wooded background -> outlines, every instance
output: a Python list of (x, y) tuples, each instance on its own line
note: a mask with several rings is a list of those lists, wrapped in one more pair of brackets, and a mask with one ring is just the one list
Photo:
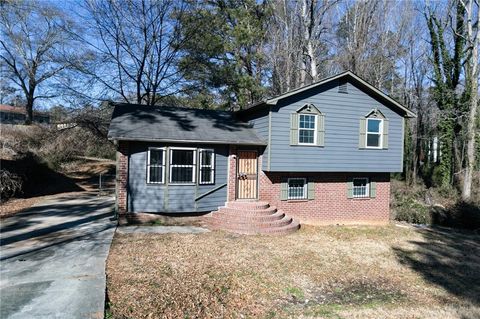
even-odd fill
[(94, 0), (61, 2), (0, 0), (0, 104), (26, 105), (27, 124), (31, 124), (33, 109), (47, 106), (55, 118), (80, 123), (100, 135), (105, 135), (108, 122), (109, 106), (101, 101), (112, 100), (151, 105), (160, 104), (200, 108), (240, 109), (263, 98), (291, 90), (345, 70), (350, 70), (399, 101), (416, 113), (418, 117), (409, 121), (406, 136), (404, 172), (402, 177), (410, 184), (424, 183), (424, 185), (460, 191), (464, 200), (470, 200), (478, 173), (480, 148), (478, 105), (479, 62), (479, 0), (424, 1), (280, 0), (174, 0)]

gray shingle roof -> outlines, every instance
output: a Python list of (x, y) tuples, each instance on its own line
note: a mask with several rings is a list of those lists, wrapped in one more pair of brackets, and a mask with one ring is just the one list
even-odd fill
[(108, 138), (112, 140), (126, 140), (176, 142), (189, 142), (252, 145), (267, 145), (258, 135), (255, 130), (246, 123), (236, 120), (232, 112), (161, 106), (150, 106), (120, 103), (114, 103), (114, 108), (108, 134)]

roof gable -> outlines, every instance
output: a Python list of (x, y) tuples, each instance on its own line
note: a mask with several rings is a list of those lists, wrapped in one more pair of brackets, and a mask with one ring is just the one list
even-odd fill
[(277, 96), (265, 100), (255, 104), (244, 110), (238, 111), (239, 112), (248, 112), (271, 105), (276, 105), (281, 100), (319, 87), (337, 81), (341, 83), (351, 82), (351, 83), (356, 85), (363, 91), (381, 100), (383, 104), (405, 117), (415, 117), (417, 115), (394, 99), (392, 98), (350, 71), (347, 71), (336, 75), (302, 87), (298, 88)]

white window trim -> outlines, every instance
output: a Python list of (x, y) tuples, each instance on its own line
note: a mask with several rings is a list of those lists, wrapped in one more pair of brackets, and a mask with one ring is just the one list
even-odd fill
[[(287, 200), (304, 200), (308, 199), (308, 184), (306, 178), (297, 178), (291, 177), (293, 178), (288, 178), (287, 183)], [(303, 180), (304, 182), (303, 192), (303, 197), (301, 198), (292, 198), (291, 199), (289, 190), (290, 188), (290, 180)]]
[[(197, 148), (177, 147), (170, 147), (169, 150), (169, 184), (172, 185), (190, 185), (195, 184), (196, 180), (197, 152)], [(190, 182), (172, 182), (172, 168), (174, 167), (192, 167), (192, 181)], [(176, 150), (189, 150), (194, 152), (193, 155), (193, 165), (184, 165), (172, 164), (173, 152)]]
[[(382, 149), (383, 143), (383, 125), (384, 121), (383, 119), (375, 118), (368, 118), (366, 119), (365, 138), (365, 146), (366, 148), (375, 149)], [(368, 128), (368, 121), (370, 120), (375, 120), (380, 121), (379, 127), (379, 131), (378, 133), (374, 132), (370, 132), (370, 134), (378, 134), (379, 136), (379, 145), (377, 146), (368, 146), (368, 137), (369, 133)]]
[[(364, 198), (369, 198), (370, 196), (370, 183), (369, 178), (365, 177), (358, 177), (352, 179), (352, 192), (353, 198), (361, 199)], [(355, 180), (366, 180), (366, 192), (364, 196), (355, 196)]]
[[(213, 149), (198, 149), (199, 163), (199, 172), (198, 176), (199, 184), (202, 185), (211, 185), (215, 184), (215, 153)], [(210, 177), (211, 181), (207, 182), (203, 182), (202, 179), (202, 175), (201, 173), (202, 167), (207, 167), (211, 168), (211, 175)], [(212, 152), (211, 165), (206, 165), (202, 163), (202, 157), (201, 153), (205, 151), (209, 151)]]
[[(150, 147), (148, 148), (147, 161), (147, 183), (150, 184), (164, 184), (165, 182), (165, 175), (166, 165), (165, 161), (166, 155), (166, 148), (164, 147)], [(150, 151), (152, 150), (162, 150), (162, 161), (163, 165), (152, 165), (155, 167), (163, 167), (162, 173), (161, 180), (160, 182), (154, 182), (150, 181), (150, 167), (152, 166), (150, 163)]]
[[(317, 144), (317, 140), (318, 122), (318, 118), (319, 118), (317, 114), (305, 114), (299, 113), (298, 120), (298, 145), (315, 145)], [(314, 129), (309, 129), (311, 128), (306, 129), (304, 128), (300, 128), (300, 119), (301, 115), (314, 116), (315, 120), (314, 121), (315, 125)], [(300, 131), (302, 130), (313, 130), (314, 132), (314, 139), (313, 143), (301, 143), (300, 140)]]

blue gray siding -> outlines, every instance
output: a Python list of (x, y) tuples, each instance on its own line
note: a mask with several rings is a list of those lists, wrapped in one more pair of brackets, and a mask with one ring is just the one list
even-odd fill
[[(214, 210), (226, 202), (227, 194), (227, 187), (225, 186), (197, 200), (194, 199), (226, 183), (227, 183), (228, 146), (220, 145), (182, 145), (146, 143), (130, 143), (129, 167), (127, 196), (128, 200), (128, 210), (131, 212), (160, 212), (171, 213), (194, 212), (205, 212)], [(146, 184), (146, 166), (148, 147), (163, 147), (165, 146), (177, 146), (188, 147), (209, 148), (215, 150), (215, 185), (178, 185), (158, 184)]]
[(250, 113), (242, 115), (241, 119), (251, 124), (255, 129), (257, 133), (262, 139), (268, 143), (263, 152), (264, 159), (262, 163), (262, 170), (267, 170), (268, 169), (269, 143), (269, 109), (265, 109)]
[[(403, 132), (403, 117), (349, 82), (348, 87), (348, 94), (338, 92), (338, 82), (334, 82), (285, 98), (272, 107), (271, 132), (269, 149), (270, 155), (269, 171), (286, 172), (402, 172)], [(296, 111), (307, 103), (313, 103), (325, 116), (325, 147), (305, 146), (289, 146), (290, 114)], [(389, 121), (389, 142), (388, 149), (359, 149), (359, 126), (360, 118), (366, 116), (374, 107), (382, 112)]]

